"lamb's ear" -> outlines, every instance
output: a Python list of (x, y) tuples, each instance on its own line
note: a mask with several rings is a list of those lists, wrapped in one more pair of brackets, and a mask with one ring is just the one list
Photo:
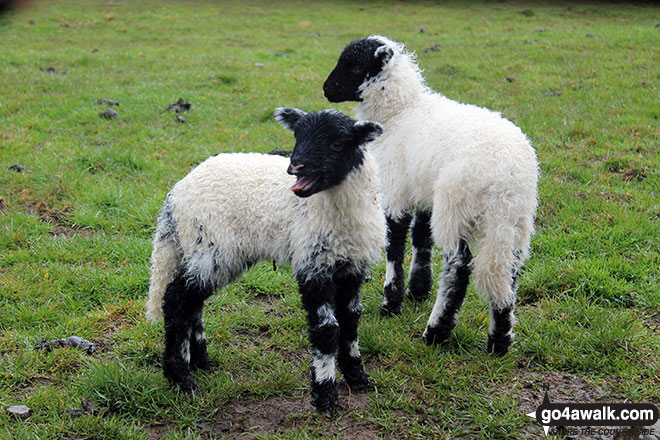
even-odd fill
[(294, 130), (294, 127), (298, 120), (308, 113), (296, 108), (277, 108), (274, 113), (276, 121), (286, 128), (292, 131)]
[(360, 145), (368, 143), (374, 140), (384, 132), (381, 125), (375, 122), (367, 121), (359, 121), (354, 124), (353, 131), (355, 141), (357, 145)]
[(387, 46), (388, 45), (384, 45), (377, 48), (374, 54), (375, 58), (381, 61), (381, 66), (384, 66), (392, 57), (394, 53), (392, 48)]

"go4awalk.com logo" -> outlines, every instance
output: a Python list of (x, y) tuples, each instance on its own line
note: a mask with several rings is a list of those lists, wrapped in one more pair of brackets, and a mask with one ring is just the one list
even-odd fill
[[(650, 427), (658, 421), (660, 413), (657, 407), (650, 403), (555, 403), (551, 402), (546, 391), (543, 401), (536, 411), (526, 415), (536, 419), (538, 423), (542, 425), (546, 436), (550, 433), (551, 428), (566, 427), (565, 432), (569, 435), (611, 435), (629, 431), (631, 427)], [(642, 430), (641, 434), (654, 435), (653, 428)]]

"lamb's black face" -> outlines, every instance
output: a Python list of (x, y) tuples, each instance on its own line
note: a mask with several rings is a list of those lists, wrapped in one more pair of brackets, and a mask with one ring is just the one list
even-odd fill
[(330, 102), (361, 101), (359, 89), (364, 82), (375, 77), (382, 71), (383, 67), (392, 56), (392, 51), (380, 42), (372, 38), (366, 38), (350, 42), (342, 52), (335, 67), (326, 80), (323, 87), (325, 96)]
[(280, 108), (274, 113), (278, 122), (295, 133), (296, 142), (287, 172), (298, 177), (291, 189), (299, 197), (307, 197), (341, 183), (352, 170), (361, 166), (364, 156), (362, 145), (371, 141), (382, 133), (381, 125), (370, 122), (358, 122), (339, 112), (332, 110), (326, 110), (310, 113), (306, 113), (298, 109)]

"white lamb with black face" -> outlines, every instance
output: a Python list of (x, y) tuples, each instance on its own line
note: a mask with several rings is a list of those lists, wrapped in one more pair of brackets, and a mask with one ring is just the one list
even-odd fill
[(295, 133), (296, 143), (290, 160), (284, 157), (252, 153), (219, 154), (200, 164), (172, 188), (161, 212), (153, 242), (152, 267), (147, 314), (152, 321), (164, 315), (165, 330), (164, 375), (184, 391), (192, 392), (198, 389), (191, 375), (191, 368), (211, 369), (202, 317), (203, 303), (214, 291), (239, 277), (244, 270), (262, 259), (291, 264), (307, 314), (312, 352), (311, 364), (313, 404), (322, 412), (333, 413), (339, 408), (335, 375), (335, 350), (339, 367), (350, 386), (366, 385), (369, 379), (364, 371), (358, 346), (358, 323), (362, 310), (358, 293), (366, 272), (380, 257), (385, 240), (385, 221), (379, 199), (376, 165), (364, 146), (382, 133), (380, 124), (356, 121), (332, 109), (309, 114), (297, 109), (276, 109), (276, 120)]
[(506, 353), (512, 341), (517, 282), (521, 268), (528, 256), (537, 202), (538, 165), (535, 153), (529, 141), (519, 128), (496, 112), (451, 100), (427, 87), (412, 54), (405, 51), (404, 46), (380, 35), (349, 42), (324, 85), (325, 96), (332, 102), (357, 101), (356, 116), (382, 123), (384, 134), (368, 147), (378, 163), (381, 189), (388, 227), (387, 266), (382, 311), (388, 314), (400, 314), (405, 285), (403, 263), (406, 236), (413, 214), (415, 219), (411, 229), (413, 256), (408, 283), (408, 295), (417, 300), (427, 299), (432, 288), (431, 256), (433, 242), (442, 249), (445, 256), (444, 273), (440, 282), (436, 301), (423, 336), (429, 344), (446, 341), (455, 326), (471, 274), (477, 290), (489, 298), (491, 315), (487, 350), (500, 354)]

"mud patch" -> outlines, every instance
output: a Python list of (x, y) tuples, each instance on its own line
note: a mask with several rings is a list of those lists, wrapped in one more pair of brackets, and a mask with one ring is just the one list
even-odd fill
[[(348, 439), (365, 440), (377, 439), (383, 434), (376, 425), (364, 419), (369, 403), (369, 397), (365, 394), (352, 392), (345, 383), (339, 383), (340, 401), (344, 411), (338, 416), (329, 419), (317, 413), (310, 403), (310, 397), (303, 393), (294, 397), (273, 396), (263, 399), (239, 399), (229, 403), (219, 410), (215, 419), (199, 423), (198, 426), (200, 438), (253, 439), (295, 431), (298, 428), (303, 428), (308, 432), (316, 431), (320, 437), (335, 436)], [(154, 440), (163, 438), (176, 425), (166, 424), (157, 424), (147, 428), (148, 439)]]
[(637, 312), (641, 314), (643, 323), (648, 330), (649, 331), (654, 333), (660, 335), (660, 311), (655, 312), (642, 310)]
[(147, 438), (150, 440), (158, 440), (162, 439), (172, 430), (176, 427), (176, 423), (158, 423), (160, 424), (156, 424), (146, 427)]
[(70, 222), (68, 219), (71, 209), (66, 209), (62, 211), (57, 211), (50, 208), (44, 202), (28, 203), (27, 208), (28, 212), (32, 213), (38, 216), (41, 221), (53, 224), (55, 228), (49, 232), (52, 235), (58, 237), (69, 237), (75, 235), (81, 235), (86, 236), (91, 235), (93, 231), (88, 228), (82, 228)]
[(341, 415), (332, 419), (326, 418), (315, 411), (310, 402), (309, 396), (305, 395), (289, 398), (274, 396), (264, 400), (242, 399), (233, 402), (223, 409), (222, 414), (217, 418), (212, 434), (230, 438), (253, 439), (263, 435), (269, 435), (286, 432), (304, 426), (306, 430), (313, 428), (326, 435), (334, 436), (339, 435), (343, 438), (360, 439), (376, 439), (381, 434), (377, 426), (370, 422), (364, 420), (364, 413), (369, 403), (368, 397), (364, 394), (352, 393), (346, 384), (340, 384), (340, 400), (344, 410)]
[(281, 303), (282, 299), (280, 295), (267, 294), (261, 293), (256, 293), (253, 298), (253, 300), (265, 309), (265, 314), (268, 316), (274, 316), (280, 318), (284, 315), (281, 313), (282, 307), (277, 303)]
[(583, 377), (561, 372), (551, 371), (544, 372), (532, 372), (522, 373), (518, 380), (514, 380), (513, 393), (519, 400), (519, 408), (526, 412), (534, 411), (542, 401), (544, 396), (543, 385), (549, 386), (549, 396), (552, 401), (563, 402), (595, 403), (606, 401), (610, 402), (617, 399), (612, 390), (589, 384)]
[(107, 352), (111, 350), (112, 342), (113, 337), (122, 330), (135, 326), (134, 317), (139, 316), (140, 310), (140, 306), (136, 305), (132, 300), (126, 303), (117, 305), (108, 305), (104, 306), (103, 313), (100, 319), (92, 325), (97, 335), (95, 340), (99, 352)]
[[(520, 372), (518, 377), (507, 383), (496, 386), (493, 391), (493, 395), (510, 392), (516, 397), (519, 414), (525, 414), (536, 411), (543, 399), (545, 391), (541, 388), (545, 386), (549, 388), (548, 395), (552, 402), (599, 403), (624, 402), (624, 398), (616, 393), (610, 386), (600, 386), (588, 383), (584, 377), (562, 372), (548, 371), (544, 372)], [(540, 438), (543, 434), (542, 427), (530, 418), (530, 424), (519, 432), (520, 438)], [(611, 439), (611, 436), (583, 436), (579, 439)], [(573, 437), (566, 436), (562, 438), (569, 439)]]

